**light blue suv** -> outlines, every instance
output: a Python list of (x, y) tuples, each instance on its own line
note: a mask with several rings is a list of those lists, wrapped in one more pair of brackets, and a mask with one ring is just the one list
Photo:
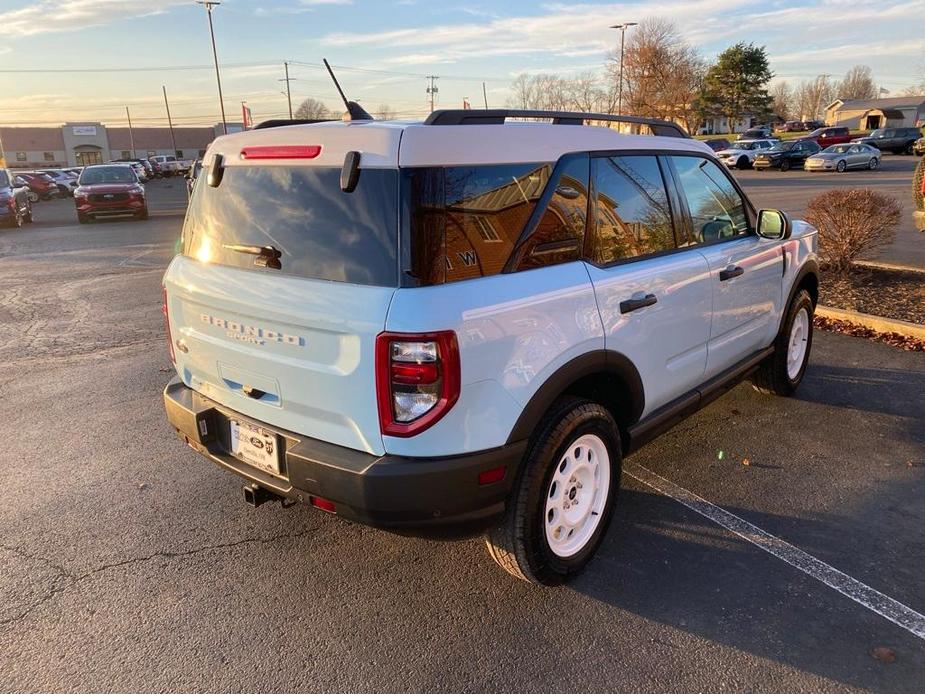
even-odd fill
[(164, 276), (164, 313), (177, 375), (163, 393), (169, 421), (187, 445), (244, 479), (248, 502), (300, 501), (354, 521), (404, 532), (485, 533), (491, 556), (512, 575), (543, 584), (559, 584), (582, 569), (595, 552), (614, 512), (623, 457), (749, 375), (762, 390), (788, 396), (800, 383), (808, 360), (817, 290), (816, 231), (776, 210), (756, 211), (713, 152), (669, 122), (595, 114), (469, 110), (435, 112), (423, 123), (360, 120), (266, 128), (220, 137), (211, 145), (192, 194), (183, 234), (183, 248)]

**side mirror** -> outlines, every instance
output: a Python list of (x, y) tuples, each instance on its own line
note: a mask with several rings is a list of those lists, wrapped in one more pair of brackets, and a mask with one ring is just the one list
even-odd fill
[(792, 231), (792, 224), (788, 215), (781, 211), (770, 209), (763, 209), (758, 212), (757, 233), (760, 237), (775, 240), (781, 240), (790, 238)]

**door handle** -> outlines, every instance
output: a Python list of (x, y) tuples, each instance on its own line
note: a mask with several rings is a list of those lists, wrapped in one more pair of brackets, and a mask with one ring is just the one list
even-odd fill
[(744, 269), (739, 266), (730, 266), (723, 270), (719, 272), (719, 277), (720, 281), (726, 281), (733, 278), (740, 276), (744, 273)]
[(620, 303), (620, 311), (622, 315), (657, 303), (657, 297), (653, 294), (649, 294), (644, 297), (640, 298), (625, 300)]

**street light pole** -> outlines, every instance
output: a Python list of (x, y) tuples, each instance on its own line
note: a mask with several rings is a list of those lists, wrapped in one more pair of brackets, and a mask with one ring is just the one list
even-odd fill
[(612, 29), (619, 29), (621, 32), (620, 57), (619, 79), (618, 96), (618, 108), (617, 115), (622, 115), (623, 111), (623, 95), (624, 73), (625, 32), (627, 28), (638, 25), (636, 22), (626, 22), (621, 24), (611, 26)]
[(197, 4), (201, 4), (206, 8), (207, 12), (214, 63), (221, 111), (223, 130), (224, 134), (228, 134), (227, 124), (223, 99), (219, 67), (212, 18), (212, 11), (213, 7), (222, 5), (220, 0), (196, 0)]

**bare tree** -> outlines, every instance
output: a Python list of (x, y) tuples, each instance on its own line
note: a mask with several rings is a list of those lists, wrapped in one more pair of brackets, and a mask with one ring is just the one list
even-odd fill
[(573, 78), (568, 78), (551, 74), (517, 75), (511, 86), (512, 95), (507, 102), (508, 106), (515, 108), (539, 110), (569, 110), (598, 111), (608, 106), (608, 95), (600, 77), (591, 73), (585, 73)]
[(298, 119), (313, 120), (318, 120), (330, 117), (330, 113), (326, 105), (322, 102), (316, 99), (309, 97), (304, 100), (299, 106), (295, 112), (294, 117)]
[[(690, 130), (695, 130), (700, 120), (697, 101), (707, 66), (694, 48), (682, 38), (676, 24), (668, 20), (657, 18), (649, 18), (642, 20), (627, 40), (623, 62), (625, 111), (629, 114), (660, 118), (682, 123)], [(608, 72), (614, 82), (619, 82), (620, 57), (618, 49), (612, 53), (608, 65)]]
[(398, 114), (387, 104), (380, 104), (377, 110), (376, 115), (377, 120), (394, 120)]
[(820, 75), (813, 80), (801, 82), (794, 95), (794, 99), (800, 120), (807, 120), (819, 118), (823, 113), (826, 106), (834, 100), (836, 91), (835, 87), (826, 75)]
[(846, 100), (851, 99), (863, 100), (876, 98), (878, 94), (872, 75), (870, 67), (863, 65), (856, 65), (849, 70), (842, 81), (838, 84), (837, 91), (837, 98)]
[(783, 80), (774, 84), (770, 92), (772, 103), (771, 107), (774, 114), (783, 121), (792, 120), (793, 112), (793, 91), (787, 81)]

